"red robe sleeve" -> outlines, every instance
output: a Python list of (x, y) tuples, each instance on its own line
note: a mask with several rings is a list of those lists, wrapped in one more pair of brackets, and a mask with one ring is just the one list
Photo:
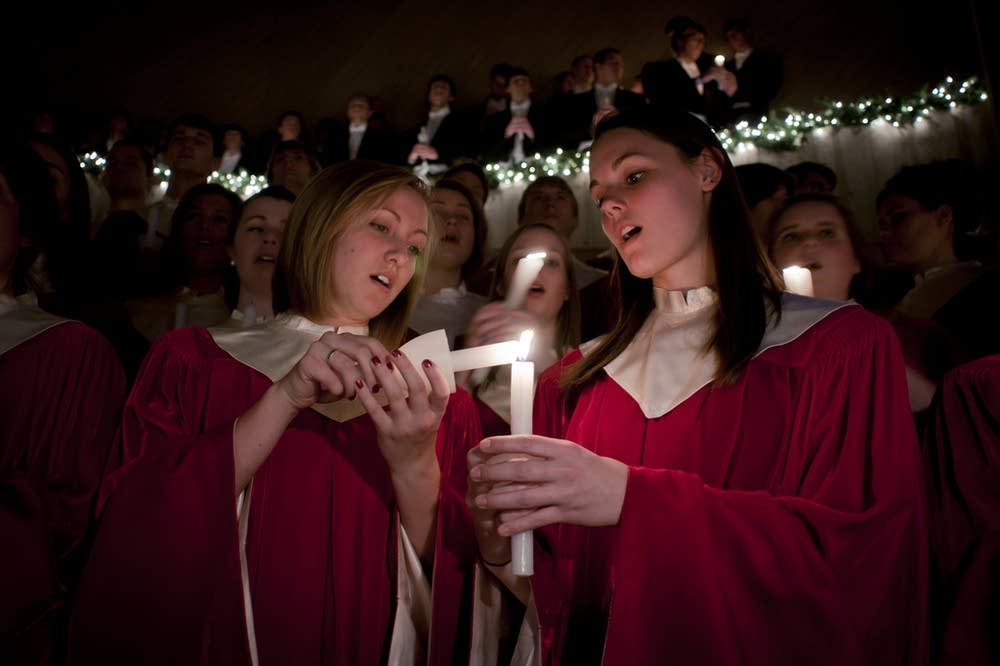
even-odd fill
[(8, 646), (15, 650), (23, 631), (28, 636), (51, 631), (55, 643), (63, 644), (64, 621), (62, 608), (72, 596), (84, 560), (93, 502), (114, 441), (126, 389), (124, 372), (112, 347), (97, 331), (75, 321), (56, 325), (0, 355), (0, 483), (0, 571), (4, 571), (0, 595), (0, 636), (11, 639)]
[(939, 664), (1000, 664), (1000, 470), (1000, 354), (967, 363), (948, 372), (941, 384), (922, 436), (929, 493), (929, 522), (931, 541), (933, 656)]
[(536, 549), (536, 576), (531, 579), (542, 626), (542, 646), (548, 662), (596, 663), (603, 649), (603, 664), (897, 664), (926, 662), (926, 532), (919, 457), (899, 346), (887, 325), (855, 307), (834, 313), (789, 344), (761, 353), (735, 385), (706, 387), (659, 419), (644, 419), (632, 399), (606, 377), (584, 391), (572, 412), (562, 413), (556, 372), (544, 377), (536, 404), (537, 426), (629, 463), (630, 471), (619, 525), (600, 529), (559, 525), (541, 531)]

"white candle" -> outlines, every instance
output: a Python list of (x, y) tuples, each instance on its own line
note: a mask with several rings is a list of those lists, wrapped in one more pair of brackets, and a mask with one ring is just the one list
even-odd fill
[(806, 268), (797, 266), (790, 266), (783, 269), (783, 277), (787, 291), (797, 294), (807, 296), (813, 296), (813, 288), (811, 274), (810, 270)]
[(528, 254), (518, 262), (508, 288), (505, 304), (508, 309), (515, 309), (520, 308), (529, 289), (542, 267), (546, 256), (545, 252), (535, 252)]
[(719, 67), (723, 67), (725, 63), (725, 58), (722, 54), (714, 56), (714, 61), (715, 65)]
[[(511, 372), (511, 393), (510, 406), (512, 435), (532, 434), (532, 416), (534, 392), (534, 363), (526, 360), (529, 352), (533, 331), (527, 330), (521, 336), (519, 345), (518, 360), (512, 363)], [(513, 572), (519, 576), (533, 576), (533, 534), (530, 530), (513, 535), (511, 544)]]
[(174, 324), (173, 328), (176, 329), (182, 328), (186, 326), (187, 318), (187, 305), (183, 302), (178, 302), (175, 309)]
[(246, 328), (254, 326), (256, 323), (257, 313), (254, 304), (250, 303), (242, 310), (243, 318), (242, 327)]

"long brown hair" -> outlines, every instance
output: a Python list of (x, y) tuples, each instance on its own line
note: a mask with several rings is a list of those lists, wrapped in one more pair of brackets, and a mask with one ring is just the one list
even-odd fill
[[(731, 383), (738, 379), (748, 362), (758, 349), (768, 323), (768, 303), (777, 319), (781, 312), (781, 288), (777, 273), (757, 239), (731, 162), (712, 130), (704, 123), (687, 112), (648, 107), (642, 107), (608, 116), (597, 126), (595, 144), (604, 135), (616, 129), (634, 129), (647, 135), (651, 141), (662, 141), (676, 148), (683, 159), (692, 162), (706, 151), (714, 157), (721, 170), (721, 180), (712, 192), (708, 212), (708, 231), (714, 260), (719, 304), (715, 317), (715, 331), (707, 347), (718, 354), (719, 367), (714, 380), (721, 383)], [(623, 352), (639, 330), (654, 307), (652, 280), (635, 277), (615, 251), (612, 279), (619, 289), (622, 309), (617, 323), (592, 352), (572, 367), (561, 381), (570, 402), (601, 372), (604, 366)]]
[[(429, 222), (432, 217), (426, 185), (411, 172), (403, 168), (366, 160), (351, 160), (324, 169), (311, 180), (293, 203), (280, 252), (274, 292), (276, 301), (287, 296), (287, 306), (308, 317), (325, 316), (333, 287), (331, 280), (333, 249), (351, 222), (379, 205), (400, 188), (409, 188), (418, 193), (424, 203)], [(429, 255), (434, 251), (435, 225), (429, 225), (429, 243), (417, 258), (413, 277), (387, 308), (369, 322), (370, 335), (391, 349), (399, 345), (406, 331), (410, 314), (419, 297)]]

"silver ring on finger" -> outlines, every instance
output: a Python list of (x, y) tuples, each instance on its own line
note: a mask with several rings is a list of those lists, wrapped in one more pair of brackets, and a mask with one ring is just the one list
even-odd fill
[(341, 351), (337, 349), (333, 349), (327, 354), (326, 359), (327, 363), (330, 363), (331, 359), (336, 352)]

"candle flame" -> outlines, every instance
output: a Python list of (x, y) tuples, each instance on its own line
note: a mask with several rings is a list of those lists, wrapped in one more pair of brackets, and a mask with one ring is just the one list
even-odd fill
[(544, 259), (546, 256), (546, 252), (542, 251), (533, 252), (528, 254), (523, 258), (527, 259), (531, 259), (535, 260), (540, 259)]
[(522, 332), (519, 340), (518, 355), (518, 360), (521, 361), (527, 360), (530, 352), (531, 344), (533, 337), (533, 330), (529, 329)]

